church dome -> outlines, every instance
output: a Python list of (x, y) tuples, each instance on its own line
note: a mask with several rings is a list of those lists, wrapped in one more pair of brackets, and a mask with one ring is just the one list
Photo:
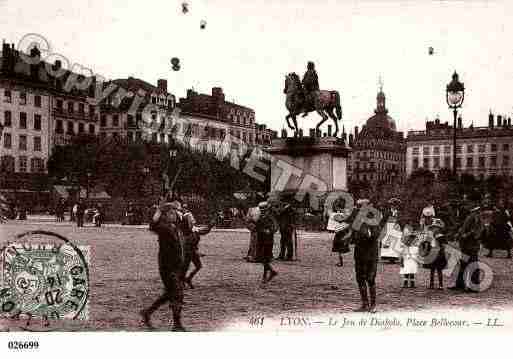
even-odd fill
[(395, 120), (388, 115), (388, 111), (386, 107), (386, 97), (381, 87), (376, 97), (377, 105), (375, 111), (375, 115), (371, 117), (367, 120), (366, 126), (372, 128), (378, 128), (396, 131), (396, 124)]

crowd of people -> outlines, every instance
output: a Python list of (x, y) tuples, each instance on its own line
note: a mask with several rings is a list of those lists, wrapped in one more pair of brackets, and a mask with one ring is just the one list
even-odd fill
[[(468, 270), (472, 266), (478, 269), (480, 249), (486, 247), (488, 256), (493, 256), (495, 250), (506, 250), (507, 258), (511, 258), (513, 243), (511, 211), (503, 197), (494, 198), (488, 193), (480, 198), (464, 196), (458, 201), (451, 201), (441, 204), (431, 199), (425, 202), (416, 220), (404, 215), (405, 206), (399, 198), (392, 198), (376, 207), (368, 196), (362, 195), (353, 208), (348, 208), (343, 200), (335, 201), (333, 208), (329, 213), (328, 228), (334, 235), (331, 251), (338, 254), (337, 266), (344, 266), (344, 255), (353, 251), (355, 276), (361, 299), (361, 305), (356, 311), (377, 312), (376, 285), (377, 265), (380, 258), (398, 264), (398, 277), (404, 289), (416, 287), (416, 275), (422, 267), (430, 272), (429, 289), (444, 289), (443, 271), (448, 267), (450, 252), (448, 245), (460, 251), (458, 273), (455, 284), (448, 289), (468, 292), (479, 291), (480, 275), (479, 270)], [(193, 279), (202, 267), (201, 258), (198, 248), (201, 236), (207, 234), (220, 219), (216, 217), (207, 226), (199, 226), (193, 214), (178, 196), (171, 192), (154, 210), (154, 214), (150, 221), (150, 229), (158, 235), (159, 249), (158, 264), (165, 291), (150, 307), (141, 311), (145, 323), (151, 328), (151, 314), (168, 301), (173, 312), (174, 330), (183, 330), (181, 315), (184, 286), (193, 287)], [(279, 274), (271, 262), (275, 260), (292, 261), (297, 259), (297, 216), (292, 201), (267, 198), (246, 211), (245, 221), (250, 233), (249, 248), (245, 257), (246, 261), (261, 264), (263, 269), (261, 283), (263, 287)], [(88, 210), (81, 199), (71, 209), (71, 218), (76, 221), (78, 227), (82, 227)], [(98, 205), (93, 214), (93, 224), (102, 225), (102, 207)], [(273, 251), (275, 234), (280, 231), (280, 248), (276, 258)], [(56, 214), (58, 220), (63, 221), (65, 204), (62, 200), (57, 207)], [(189, 272), (191, 264), (195, 267)]]
[[(353, 247), (354, 263), (357, 284), (361, 298), (361, 305), (356, 311), (377, 312), (376, 285), (377, 265), (383, 250), (383, 244), (392, 232), (396, 242), (392, 245), (399, 263), (398, 274), (401, 278), (403, 288), (415, 288), (415, 275), (421, 267), (430, 271), (429, 288), (435, 289), (435, 275), (438, 282), (437, 289), (445, 289), (443, 281), (443, 270), (447, 268), (449, 258), (446, 248), (450, 243), (456, 242), (462, 255), (458, 257), (459, 270), (455, 285), (448, 289), (464, 291), (479, 291), (480, 274), (477, 270), (467, 274), (469, 265), (479, 263), (479, 253), (482, 246), (489, 249), (489, 256), (496, 249), (506, 249), (510, 259), (513, 240), (510, 211), (499, 201), (495, 207), (491, 195), (486, 195), (478, 202), (471, 202), (465, 195), (460, 202), (447, 206), (441, 206), (429, 200), (420, 213), (417, 221), (405, 220), (402, 214), (402, 204), (399, 198), (391, 198), (386, 205), (376, 209), (371, 200), (365, 197), (358, 199), (354, 208), (345, 208), (345, 204), (338, 202), (338, 206), (330, 214), (328, 225), (334, 233), (332, 251), (339, 254), (338, 266), (344, 266), (343, 256)], [(188, 284), (193, 289), (192, 279), (202, 266), (198, 249), (200, 235), (208, 233), (217, 220), (202, 230), (198, 229), (193, 215), (178, 197), (170, 196), (156, 211), (149, 227), (159, 235), (159, 265), (161, 277), (165, 287), (165, 293), (148, 308), (141, 312), (145, 322), (149, 327), (152, 312), (168, 301), (173, 312), (174, 330), (182, 330), (181, 313), (184, 286)], [(263, 267), (261, 283), (263, 287), (279, 274), (272, 264), (273, 259), (289, 261), (297, 259), (296, 224), (295, 211), (290, 202), (267, 199), (248, 209), (245, 221), (250, 232), (249, 248), (245, 259), (249, 262), (260, 263)], [(280, 248), (278, 256), (274, 257), (274, 236), (280, 231)], [(187, 275), (191, 262), (196, 267)]]
[[(511, 250), (513, 246), (513, 238), (511, 214), (502, 199), (497, 199), (497, 206), (493, 205), (494, 200), (490, 194), (486, 194), (482, 199), (471, 201), (464, 195), (461, 201), (438, 207), (433, 201), (428, 201), (419, 216), (418, 222), (407, 220), (401, 215), (401, 201), (395, 197), (389, 200), (386, 207), (375, 211), (363, 211), (376, 214), (382, 217), (375, 221), (356, 220), (362, 208), (374, 208), (368, 199), (359, 199), (355, 209), (347, 211), (342, 210), (334, 213), (332, 217), (339, 216), (338, 221), (347, 225), (336, 228), (332, 250), (340, 255), (349, 252), (349, 244), (354, 244), (354, 254), (356, 278), (361, 295), (362, 305), (359, 311), (376, 311), (375, 285), (376, 269), (379, 258), (379, 246), (383, 251), (383, 243), (391, 234), (390, 228), (394, 229), (393, 240), (387, 245), (392, 247), (400, 263), (399, 274), (402, 278), (404, 288), (415, 288), (415, 277), (420, 267), (430, 270), (429, 288), (434, 289), (435, 273), (438, 279), (438, 288), (444, 290), (443, 270), (447, 268), (450, 255), (446, 249), (449, 244), (458, 249), (459, 268), (456, 283), (448, 289), (469, 292), (479, 291), (482, 278), (480, 270), (479, 254), (482, 247), (488, 249), (488, 256), (492, 256), (495, 249), (507, 250), (507, 258), (511, 258)], [(394, 256), (388, 252), (387, 256)], [(343, 263), (341, 258), (339, 265)]]

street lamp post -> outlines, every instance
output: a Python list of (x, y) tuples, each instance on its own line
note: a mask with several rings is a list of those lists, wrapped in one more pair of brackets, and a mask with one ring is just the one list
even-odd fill
[(90, 185), (90, 178), (92, 174), (89, 172), (87, 172), (87, 185), (86, 198), (89, 199)]
[(169, 168), (171, 167), (171, 163), (176, 161), (176, 160), (178, 153), (177, 149), (175, 148), (173, 148), (169, 150), (169, 157), (168, 161), (167, 170), (168, 173), (166, 173), (167, 181), (165, 190), (167, 191), (171, 190), (170, 185), (171, 187), (171, 183), (169, 181)]
[(456, 177), (456, 149), (457, 137), (456, 133), (457, 121), (457, 109), (461, 107), (463, 103), (464, 99), (464, 93), (465, 89), (463, 83), (459, 82), (459, 77), (455, 70), (452, 76), (452, 80), (446, 87), (446, 100), (448, 105), (453, 111), (454, 120), (453, 125), (453, 164), (452, 168), (453, 176)]

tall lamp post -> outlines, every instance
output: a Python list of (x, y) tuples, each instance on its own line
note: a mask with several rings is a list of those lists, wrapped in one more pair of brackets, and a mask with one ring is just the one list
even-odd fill
[(465, 89), (463, 83), (459, 82), (459, 77), (455, 70), (452, 76), (452, 80), (446, 87), (446, 98), (448, 106), (453, 110), (454, 121), (453, 124), (453, 164), (452, 168), (453, 176), (456, 177), (456, 149), (457, 137), (456, 133), (457, 129), (457, 109), (461, 107), (463, 103), (464, 99), (464, 93)]
[(167, 191), (171, 190), (171, 186), (174, 184), (169, 182), (169, 168), (171, 167), (171, 163), (176, 162), (177, 154), (178, 156), (178, 150), (175, 148), (173, 148), (169, 150), (169, 160), (167, 167), (167, 171), (168, 173), (166, 173), (167, 181), (165, 190)]
[(89, 172), (87, 172), (87, 179), (86, 198), (89, 199), (90, 193), (90, 179), (92, 174)]

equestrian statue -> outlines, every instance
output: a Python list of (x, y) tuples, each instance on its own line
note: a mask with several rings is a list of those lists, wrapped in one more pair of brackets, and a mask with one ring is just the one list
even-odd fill
[[(330, 117), (335, 122), (335, 131), (333, 135), (336, 137), (338, 133), (338, 122), (342, 117), (342, 110), (338, 91), (330, 90), (320, 90), (319, 85), (318, 76), (313, 62), (308, 62), (307, 69), (302, 82), (295, 72), (290, 73), (286, 75), (284, 92), (286, 95), (286, 107), (289, 113), (286, 117), (287, 124), (289, 128), (295, 131), (296, 136), (298, 132), (298, 128), (296, 116), (302, 113), (305, 118), (310, 112), (315, 111), (323, 118), (316, 126), (316, 135), (321, 125)], [(293, 121), (293, 127), (289, 120), (291, 117)]]

